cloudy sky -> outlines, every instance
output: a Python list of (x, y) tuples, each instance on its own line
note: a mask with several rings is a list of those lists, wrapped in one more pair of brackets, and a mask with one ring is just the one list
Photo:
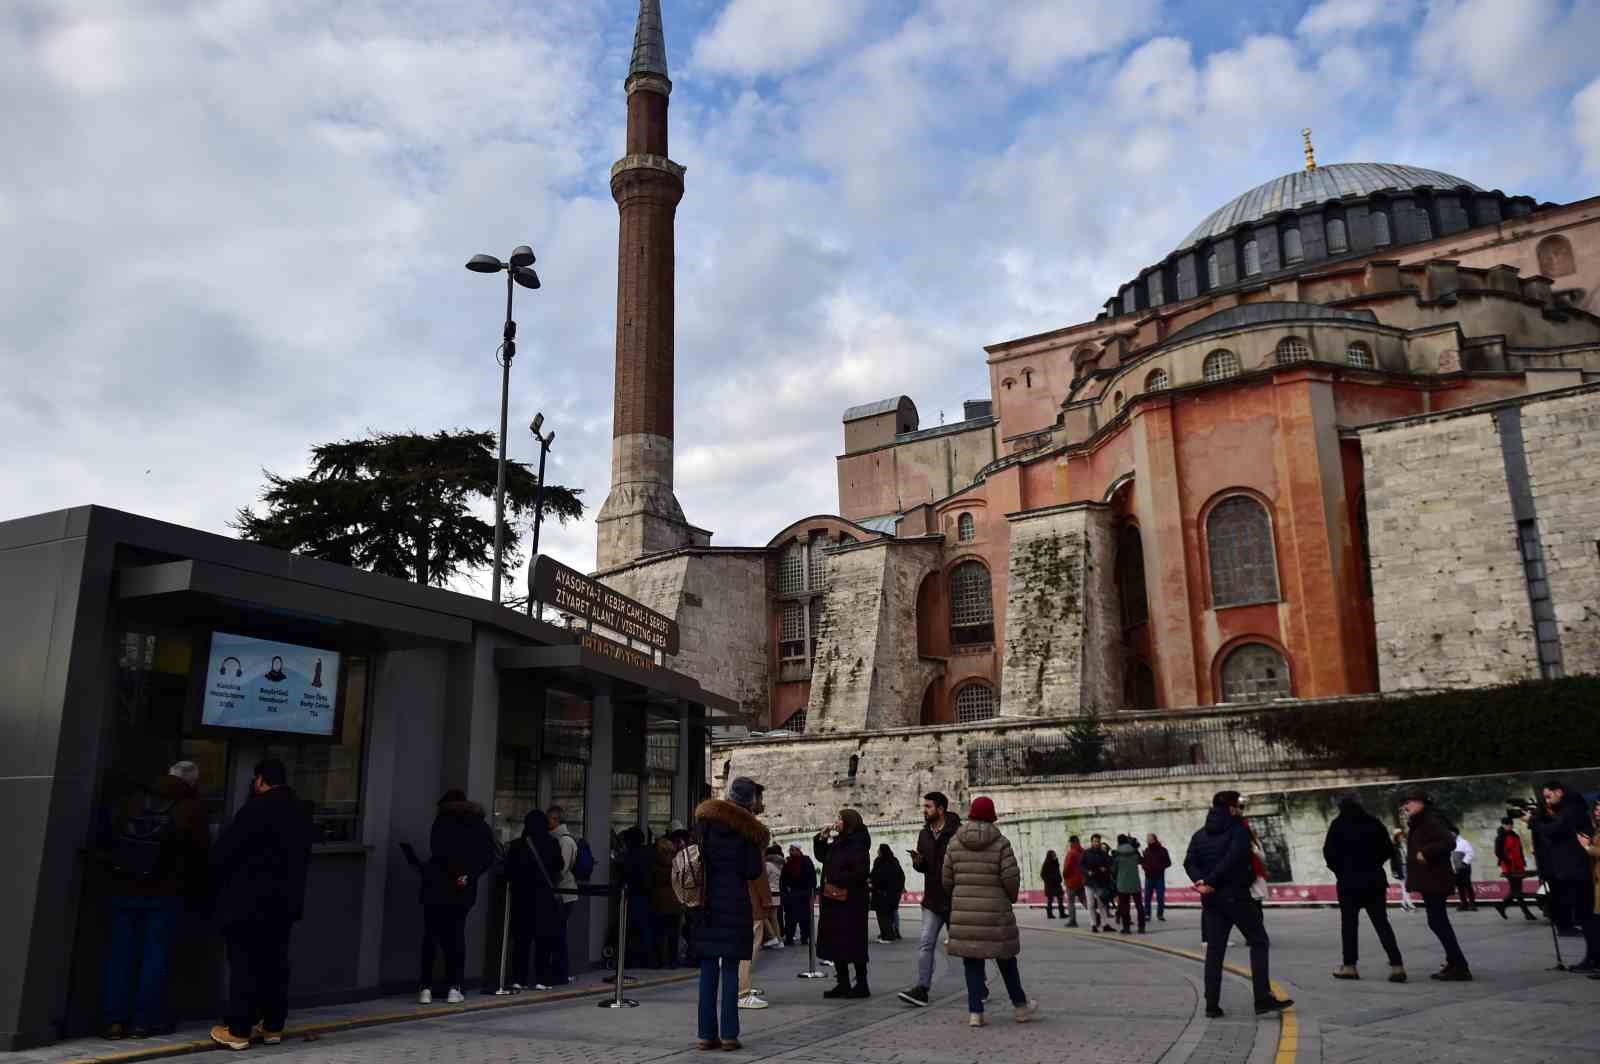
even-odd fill
[[(498, 415), (498, 284), (461, 269), (470, 254), (534, 244), (545, 288), (519, 297), (522, 349), (513, 374), (512, 426), (541, 408), (558, 433), (551, 479), (582, 488), (596, 510), (608, 487), (617, 226), (607, 169), (620, 152), (635, 0), (9, 0), (0, 7), (0, 271), (0, 519), (92, 501), (217, 531), (261, 490), (261, 470), (301, 471), (310, 445), (375, 429), (493, 427)], [(1600, 193), (1600, 61), (1592, 47), (1600, 0), (852, 0), (664, 0), (673, 93), (672, 155), (689, 169), (678, 221), (678, 493), (688, 517), (724, 544), (762, 543), (793, 518), (833, 509), (843, 407), (905, 391), (930, 425), (986, 391), (982, 344), (1083, 321), (1134, 271), (1161, 258), (1202, 216), (1242, 190), (1301, 165), (1300, 127), (1314, 127), (1320, 161), (1390, 161), (1442, 168), (1480, 184), (1563, 202)], [(548, 529), (547, 549), (580, 568), (593, 563), (593, 525)], [(517, 430), (512, 455), (528, 459), (531, 438)]]

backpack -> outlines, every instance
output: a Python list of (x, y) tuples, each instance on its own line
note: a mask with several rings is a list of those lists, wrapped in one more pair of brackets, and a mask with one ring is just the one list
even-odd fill
[(174, 811), (177, 802), (173, 801), (161, 807), (155, 807), (149, 795), (140, 796), (137, 813), (132, 811), (119, 829), (112, 848), (112, 865), (121, 877), (135, 881), (155, 880), (170, 872), (174, 864), (177, 827)]
[(587, 882), (592, 876), (595, 866), (595, 861), (591, 847), (586, 839), (581, 838), (576, 841), (576, 849), (571, 870), (576, 880)]
[(697, 909), (705, 905), (705, 871), (701, 845), (692, 842), (674, 856), (671, 867), (670, 882), (675, 897), (686, 909)]

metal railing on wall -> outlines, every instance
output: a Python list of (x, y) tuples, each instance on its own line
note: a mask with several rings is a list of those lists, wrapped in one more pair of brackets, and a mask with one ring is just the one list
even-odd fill
[(1095, 730), (1083, 725), (1057, 738), (1038, 738), (973, 745), (967, 749), (969, 785), (976, 787), (1030, 783), (1091, 776), (1104, 781), (1156, 779), (1215, 774), (1272, 771), (1294, 771), (1340, 767), (1334, 757), (1303, 751), (1285, 742), (1263, 737), (1251, 723), (1272, 708), (1218, 717), (1123, 721), (1101, 718)]

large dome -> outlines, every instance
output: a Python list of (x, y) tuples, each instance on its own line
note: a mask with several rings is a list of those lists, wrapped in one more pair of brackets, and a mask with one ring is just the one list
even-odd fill
[(1483, 191), (1477, 186), (1459, 177), (1440, 171), (1404, 165), (1373, 163), (1338, 163), (1290, 173), (1264, 183), (1240, 195), (1206, 217), (1174, 250), (1181, 251), (1242, 224), (1255, 222), (1277, 212), (1352, 195), (1364, 196), (1383, 190), (1406, 190), (1424, 187), (1443, 189), (1465, 188), (1474, 191)]

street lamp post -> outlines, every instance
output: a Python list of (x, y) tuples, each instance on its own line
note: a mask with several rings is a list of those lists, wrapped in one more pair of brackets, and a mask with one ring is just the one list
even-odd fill
[[(544, 414), (538, 412), (530, 425), (530, 430), (540, 444), (540, 452), (536, 493), (533, 532), (533, 537), (528, 576), (529, 586), (526, 607), (529, 616), (533, 616), (534, 586), (534, 566), (538, 558), (540, 533), (542, 518), (542, 504), (545, 487), (546, 458), (556, 434), (552, 428), (547, 434), (541, 435)], [(542, 602), (540, 612), (542, 620)]]
[(495, 498), (495, 539), (492, 584), (492, 601), (497, 604), (501, 601), (507, 421), (509, 377), (516, 350), (516, 324), (512, 318), (513, 282), (531, 290), (540, 288), (539, 276), (531, 267), (536, 260), (532, 249), (525, 244), (514, 248), (508, 261), (504, 262), (493, 256), (482, 254), (474, 255), (466, 264), (467, 269), (480, 273), (507, 273), (506, 311), (502, 344), (497, 351), (497, 357), (502, 367), (498, 465)]

